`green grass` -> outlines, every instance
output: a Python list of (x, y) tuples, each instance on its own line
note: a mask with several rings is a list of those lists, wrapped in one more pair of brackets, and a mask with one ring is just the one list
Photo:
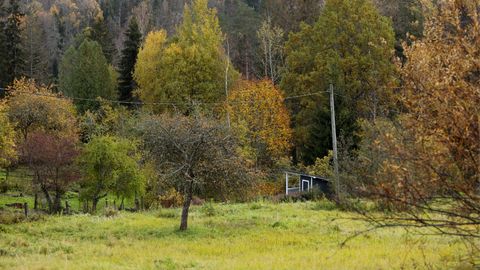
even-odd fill
[(87, 215), (67, 216), (52, 216), (43, 221), (0, 226), (0, 269), (284, 269), (452, 269), (462, 257), (465, 251), (463, 245), (454, 239), (416, 236), (399, 229), (392, 229), (379, 231), (355, 238), (342, 248), (338, 245), (354, 232), (365, 228), (366, 224), (348, 219), (352, 214), (337, 211), (314, 203), (274, 204), (261, 202), (253, 204), (213, 205), (192, 208), (188, 232), (178, 232), (180, 209), (170, 209), (141, 213), (123, 213), (111, 218)]
[[(10, 209), (4, 205), (6, 204), (17, 203), (23, 203), (27, 202), (30, 209), (34, 208), (34, 197), (31, 195), (25, 195), (20, 197), (20, 192), (9, 192), (5, 194), (0, 194), (0, 209)], [(82, 205), (78, 198), (78, 194), (73, 192), (69, 192), (69, 196), (70, 198), (62, 200), (62, 206), (65, 207), (65, 200), (68, 200), (72, 211), (77, 212), (82, 212), (83, 210)], [(115, 199), (116, 203), (116, 206), (119, 207), (121, 201), (114, 196), (110, 195), (99, 201), (97, 209), (102, 212), (106, 205), (106, 200), (108, 200), (108, 204), (111, 208)], [(134, 208), (135, 203), (133, 199), (125, 199), (125, 208)], [(45, 200), (43, 203), (41, 197), (39, 200), (40, 208), (43, 204), (43, 209), (47, 209), (48, 207)]]

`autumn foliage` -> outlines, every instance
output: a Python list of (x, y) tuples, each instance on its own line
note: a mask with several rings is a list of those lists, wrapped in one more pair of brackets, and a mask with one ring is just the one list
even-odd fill
[(240, 135), (243, 145), (244, 154), (248, 156), (255, 164), (278, 160), (278, 159), (287, 155), (291, 147), (292, 133), (289, 114), (284, 102), (284, 97), (281, 91), (273, 85), (270, 80), (265, 79), (257, 82), (249, 81), (241, 81), (229, 96), (227, 103), (227, 108), (234, 128)]
[[(418, 226), (434, 227), (438, 232), (468, 237), (480, 237), (480, 218), (478, 214), (480, 207), (480, 71), (480, 28), (478, 1), (444, 1), (434, 12), (426, 26), (425, 39), (416, 42), (405, 50), (405, 54), (409, 60), (402, 70), (402, 79), (404, 83), (399, 99), (405, 111), (393, 122), (377, 122), (369, 127), (367, 134), (370, 134), (371, 143), (359, 157), (365, 168), (376, 168), (372, 178), (357, 187), (364, 193), (397, 209), (406, 210), (408, 217), (395, 215), (386, 223), (404, 224), (413, 221)], [(378, 164), (372, 167), (374, 161)]]

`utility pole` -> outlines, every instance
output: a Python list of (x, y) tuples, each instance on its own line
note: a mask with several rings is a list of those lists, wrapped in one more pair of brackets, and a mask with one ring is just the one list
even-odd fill
[[(225, 92), (227, 104), (228, 107), (228, 100), (229, 96), (228, 89), (228, 76), (230, 65), (230, 53), (229, 42), (228, 38), (226, 39), (227, 43), (227, 56), (226, 60), (225, 77)], [(230, 117), (229, 108), (227, 108), (226, 113), (227, 122), (227, 126), (230, 130), (231, 124)]]
[(334, 173), (337, 197), (338, 200), (341, 200), (341, 195), (339, 178), (338, 159), (337, 140), (336, 131), (335, 114), (334, 97), (334, 93), (333, 84), (330, 84), (330, 101), (331, 121), (331, 125), (332, 141), (333, 149), (334, 169)]

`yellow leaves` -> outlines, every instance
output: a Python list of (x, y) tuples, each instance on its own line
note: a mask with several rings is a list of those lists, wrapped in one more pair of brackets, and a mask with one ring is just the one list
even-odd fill
[(7, 107), (8, 116), (14, 125), (16, 129), (20, 131), (25, 139), (28, 133), (34, 129), (55, 132), (62, 135), (76, 135), (78, 132), (75, 108), (72, 101), (65, 98), (59, 94), (54, 94), (49, 87), (43, 86), (37, 86), (34, 80), (22, 79), (14, 81), (13, 85), (8, 87), (8, 92), (11, 93), (6, 103)]
[(158, 95), (157, 91), (161, 82), (159, 76), (162, 66), (162, 58), (164, 54), (167, 37), (166, 31), (162, 30), (158, 31), (154, 31), (149, 33), (142, 48), (139, 51), (133, 76), (140, 88), (135, 92), (144, 102), (153, 102), (158, 99), (157, 95)]
[(315, 164), (307, 167), (306, 169), (309, 174), (326, 177), (329, 178), (333, 176), (333, 169), (331, 165), (331, 164), (333, 160), (333, 151), (329, 149), (328, 154), (328, 155), (322, 158), (318, 158), (315, 160)]
[(230, 95), (227, 102), (227, 109), (229, 112), (233, 123), (236, 127), (236, 129), (247, 130), (244, 134), (249, 145), (257, 150), (256, 154), (258, 159), (260, 145), (265, 145), (269, 154), (274, 160), (286, 155), (291, 146), (292, 132), (290, 125), (290, 118), (284, 103), (284, 99), (282, 94), (268, 79), (256, 82), (246, 81), (241, 81)]
[[(222, 47), (223, 36), (214, 9), (209, 9), (206, 0), (197, 0), (185, 8), (183, 23), (179, 27), (175, 38), (167, 41), (166, 31), (153, 32), (148, 35), (144, 45), (139, 54), (133, 78), (139, 83), (139, 88), (136, 94), (147, 103), (156, 103), (175, 104), (175, 110), (189, 111), (189, 105), (192, 101), (207, 102), (216, 102), (223, 101), (225, 95), (223, 90), (225, 82), (225, 57)], [(172, 107), (155, 105), (154, 111), (161, 112)], [(236, 72), (231, 68), (228, 77), (230, 81), (235, 77)]]
[(15, 147), (15, 134), (13, 128), (8, 119), (4, 111), (4, 107), (2, 103), (0, 103), (0, 167), (7, 165), (10, 161), (12, 159), (16, 156)]

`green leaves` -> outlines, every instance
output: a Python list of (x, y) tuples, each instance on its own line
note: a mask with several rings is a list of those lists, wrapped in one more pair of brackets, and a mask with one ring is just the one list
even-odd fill
[(98, 108), (98, 102), (94, 100), (98, 97), (109, 99), (116, 99), (117, 80), (118, 76), (113, 68), (109, 67), (106, 59), (103, 54), (101, 46), (96, 42), (85, 39), (78, 48), (71, 47), (66, 51), (61, 63), (59, 81), (59, 90), (69, 97), (77, 98), (75, 103), (80, 111), (83, 112), (89, 109), (94, 109)]
[(83, 169), (84, 175), (82, 186), (82, 197), (94, 200), (100, 197), (104, 193), (112, 192), (118, 196), (127, 197), (131, 197), (136, 193), (142, 193), (145, 185), (145, 179), (141, 171), (138, 163), (140, 158), (136, 152), (136, 145), (125, 139), (111, 136), (100, 136), (92, 139), (86, 146), (79, 160), (80, 165)]
[[(225, 98), (225, 71), (228, 61), (222, 49), (223, 36), (218, 21), (215, 10), (208, 8), (206, 0), (196, 0), (192, 5), (185, 8), (184, 20), (178, 29), (177, 35), (170, 42), (166, 42), (166, 34), (163, 30), (149, 34), (144, 45), (139, 54), (134, 76), (140, 87), (138, 94), (143, 101), (148, 102), (188, 103), (193, 100), (205, 102), (218, 102)], [(233, 81), (237, 76), (237, 72), (230, 69), (228, 80)], [(166, 107), (155, 106), (155, 111), (163, 111)], [(187, 111), (187, 106), (181, 104), (177, 107)]]
[[(300, 32), (291, 34), (286, 46), (287, 59), (286, 70), (281, 83), (282, 88), (290, 95), (296, 95), (327, 90), (330, 83), (334, 84), (336, 95), (336, 107), (341, 135), (348, 137), (353, 136), (356, 120), (360, 118), (372, 119), (378, 116), (387, 115), (393, 103), (391, 87), (395, 85), (395, 67), (392, 61), (394, 54), (394, 34), (389, 20), (381, 16), (370, 1), (364, 0), (328, 0), (320, 17), (314, 25), (302, 25)], [(294, 121), (296, 125), (297, 148), (299, 157), (309, 163), (314, 162), (316, 157), (326, 155), (331, 144), (317, 148), (319, 142), (330, 142), (330, 125), (329, 114), (324, 112), (329, 110), (328, 100), (325, 96), (310, 98), (290, 103), (290, 108), (294, 114)]]

